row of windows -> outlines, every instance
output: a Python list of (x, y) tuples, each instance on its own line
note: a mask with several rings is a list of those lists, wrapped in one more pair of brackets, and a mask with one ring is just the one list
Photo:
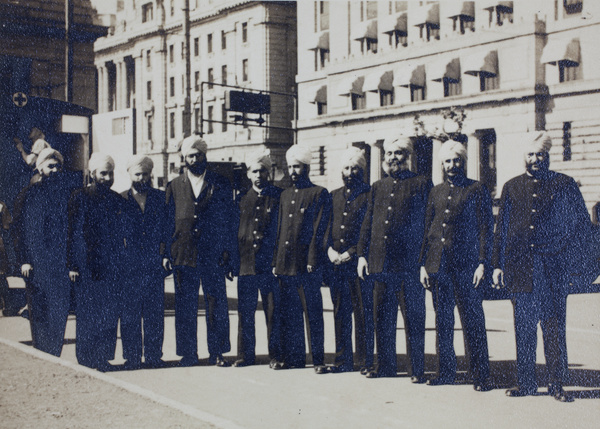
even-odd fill
[[(203, 131), (208, 134), (214, 134), (217, 128), (223, 133), (228, 131), (228, 112), (226, 109), (225, 103), (221, 103), (221, 116), (219, 120), (215, 119), (215, 106), (211, 105), (207, 106), (204, 120), (206, 123), (204, 124)], [(168, 126), (168, 134), (170, 139), (173, 139), (177, 137), (177, 128), (176, 111), (170, 111), (168, 117), (169, 117)], [(147, 140), (152, 140), (154, 123), (152, 112), (146, 115), (146, 134)], [(200, 130), (200, 108), (194, 108), (194, 122), (196, 131)], [(182, 122), (181, 130), (185, 127), (183, 123), (184, 118), (181, 114)]]

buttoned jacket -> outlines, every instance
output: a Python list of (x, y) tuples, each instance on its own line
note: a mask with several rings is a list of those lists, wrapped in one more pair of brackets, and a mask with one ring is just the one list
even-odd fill
[(239, 222), (237, 238), (238, 248), (239, 276), (270, 273), (272, 269), (272, 264), (277, 235), (277, 227), (280, 196), (283, 190), (275, 186), (269, 185), (259, 192), (251, 188), (240, 198), (238, 206), (239, 214)]
[(459, 267), (472, 273), (479, 264), (489, 265), (491, 257), (491, 250), (493, 246), (493, 219), (491, 198), (488, 190), (482, 183), (460, 176), (451, 182), (447, 181), (434, 187), (429, 195), (425, 220), (425, 230), (420, 259), (420, 265), (424, 265), (428, 273), (437, 273), (444, 254), (447, 263), (455, 267)]
[(345, 186), (331, 192), (332, 202), (332, 209), (327, 236), (328, 238), (328, 243), (327, 247), (331, 247), (339, 253), (347, 252), (352, 256), (356, 255), (358, 242), (360, 237), (360, 232), (368, 204), (368, 198), (370, 186), (362, 181), (355, 189), (350, 189)]
[(502, 193), (494, 243), (493, 266), (504, 270), (506, 287), (512, 292), (531, 292), (533, 285), (534, 254), (542, 255), (555, 264), (564, 264), (565, 268), (569, 267), (570, 259), (575, 256), (569, 250), (569, 244), (583, 241), (581, 233), (587, 231), (586, 227), (589, 222), (589, 216), (582, 196), (576, 183), (571, 177), (552, 171), (540, 178), (535, 178), (527, 174), (520, 175), (508, 181), (504, 186)]
[(361, 229), (360, 238), (357, 249), (358, 256), (367, 258), (370, 273), (375, 274), (385, 272), (409, 272), (418, 269), (418, 262), (424, 230), (425, 211), (429, 192), (433, 185), (430, 180), (409, 171), (402, 171), (398, 178), (387, 177), (374, 183), (369, 194), (369, 198), (367, 210)]
[(170, 244), (167, 245), (167, 254), (175, 266), (183, 266), (196, 267), (199, 262), (208, 266), (218, 267), (221, 259), (225, 253), (232, 255), (235, 244), (233, 192), (230, 183), (226, 178), (211, 171), (206, 171), (203, 187), (196, 198), (186, 171), (169, 183), (166, 192), (166, 197), (169, 215)]
[(273, 263), (277, 274), (291, 276), (307, 272), (307, 265), (317, 268), (324, 262), (325, 248), (325, 235), (331, 208), (330, 194), (325, 188), (315, 185), (308, 180), (283, 191), (280, 198), (277, 241)]

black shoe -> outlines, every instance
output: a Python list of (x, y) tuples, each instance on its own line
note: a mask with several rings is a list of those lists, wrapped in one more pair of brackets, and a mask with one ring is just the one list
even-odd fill
[(549, 383), (548, 387), (548, 391), (549, 395), (554, 397), (557, 401), (562, 402), (573, 402), (573, 398), (570, 396), (565, 392), (560, 384), (553, 383)]
[(483, 381), (475, 381), (473, 385), (474, 390), (480, 392), (485, 392), (493, 390), (493, 386), (487, 379)]
[(521, 397), (533, 395), (537, 392), (535, 388), (526, 388), (514, 387), (516, 388), (512, 388), (505, 391), (506, 396), (513, 397)]
[(178, 362), (178, 367), (191, 367), (199, 365), (199, 361), (197, 356), (185, 356)]
[(145, 361), (145, 366), (148, 368), (156, 369), (160, 368), (164, 368), (168, 365), (163, 360), (159, 358), (160, 359), (150, 359)]
[(379, 378), (390, 377), (394, 377), (397, 375), (394, 373), (390, 373), (374, 370), (369, 370), (365, 375), (366, 378)]
[(353, 367), (342, 365), (332, 365), (334, 366), (330, 366), (327, 368), (330, 373), (338, 373), (351, 372), (355, 369)]
[(95, 367), (97, 370), (104, 373), (105, 372), (109, 372), (114, 370), (114, 366), (108, 362), (101, 362), (97, 364), (96, 363)]
[(359, 369), (361, 375), (365, 375), (365, 377), (367, 373), (374, 370), (374, 369), (375, 368), (371, 367), (364, 366)]
[(213, 355), (209, 357), (209, 364), (214, 365), (220, 367), (228, 367), (232, 365), (229, 362), (224, 359), (222, 355)]
[(255, 362), (253, 361), (241, 359), (237, 359), (233, 364), (234, 367), (242, 367), (251, 366), (255, 364)]
[(136, 370), (141, 368), (141, 360), (126, 360), (123, 366), (124, 369), (127, 370)]
[(272, 369), (280, 362), (276, 359), (271, 359), (270, 364), (269, 362), (269, 367)]
[(313, 367), (316, 374), (325, 374), (329, 373), (327, 366), (323, 365), (317, 365)]
[(411, 376), (410, 381), (414, 384), (423, 384), (427, 382), (427, 378), (425, 376), (421, 375), (422, 376)]
[(304, 368), (306, 364), (289, 364), (285, 362), (276, 362), (272, 368), (272, 369), (277, 370), (297, 369)]
[(454, 378), (448, 377), (437, 377), (427, 380), (426, 385), (430, 386), (450, 385), (454, 384)]

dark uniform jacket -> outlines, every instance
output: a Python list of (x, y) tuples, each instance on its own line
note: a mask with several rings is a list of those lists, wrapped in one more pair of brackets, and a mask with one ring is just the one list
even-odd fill
[(575, 181), (571, 177), (550, 170), (543, 178), (537, 179), (527, 174), (520, 175), (508, 181), (503, 188), (497, 225), (492, 263), (495, 268), (503, 269), (505, 273), (505, 283), (510, 292), (531, 292), (533, 284), (533, 257), (535, 253), (549, 256), (568, 267), (570, 258), (574, 260), (577, 256), (571, 252), (569, 246), (583, 241), (581, 233), (587, 231), (586, 226), (589, 222), (589, 216), (582, 196)]
[(370, 275), (385, 272), (406, 272), (418, 269), (418, 262), (424, 230), (425, 209), (429, 192), (433, 185), (429, 179), (409, 171), (402, 171), (399, 178), (387, 177), (374, 183), (370, 192), (367, 212), (361, 229), (360, 238), (357, 249), (358, 256), (367, 258)]
[(125, 198), (124, 207), (125, 248), (127, 268), (135, 275), (163, 275), (162, 257), (168, 238), (168, 216), (165, 200), (165, 192), (151, 187), (147, 193), (145, 207), (143, 212), (134, 197), (131, 189), (120, 193)]
[(114, 280), (123, 264), (124, 236), (123, 223), (123, 199), (119, 194), (109, 189), (102, 189), (93, 184), (87, 187), (74, 191), (69, 202), (68, 262), (69, 271), (78, 271), (83, 276), (90, 276), (91, 280)]
[(345, 186), (335, 190), (331, 193), (332, 199), (332, 212), (327, 235), (328, 239), (327, 248), (331, 247), (339, 253), (343, 253), (347, 252), (354, 257), (357, 252), (357, 247), (360, 235), (361, 228), (367, 208), (370, 185), (361, 182), (355, 189), (351, 190)]
[(238, 206), (239, 211), (238, 242), (238, 253), (239, 275), (243, 276), (270, 273), (272, 269), (272, 264), (277, 235), (277, 226), (280, 196), (283, 190), (275, 186), (268, 185), (258, 193), (252, 187), (240, 198)]
[(171, 235), (167, 249), (167, 254), (175, 266), (183, 266), (196, 267), (199, 254), (203, 263), (216, 268), (225, 252), (231, 255), (235, 243), (233, 193), (231, 185), (227, 179), (211, 171), (206, 171), (203, 187), (198, 197), (195, 196), (186, 171), (178, 177), (169, 183), (166, 191)]
[(491, 199), (488, 189), (481, 183), (462, 176), (451, 182), (447, 181), (434, 187), (429, 195), (425, 221), (425, 230), (420, 259), (420, 265), (424, 265), (428, 273), (436, 273), (440, 266), (442, 255), (445, 255), (447, 262), (454, 266), (463, 266), (465, 270), (473, 271), (481, 263), (489, 265), (490, 261), (493, 237), (493, 219)]
[(291, 276), (306, 273), (307, 264), (316, 267), (322, 264), (325, 253), (325, 235), (331, 207), (330, 195), (325, 188), (315, 185), (308, 180), (307, 181), (285, 190), (281, 193), (279, 213), (277, 241), (273, 265), (276, 270), (276, 274)]

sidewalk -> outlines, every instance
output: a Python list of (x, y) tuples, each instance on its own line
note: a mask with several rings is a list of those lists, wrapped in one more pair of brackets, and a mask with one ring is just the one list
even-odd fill
[[(475, 392), (470, 385), (440, 386), (412, 385), (402, 372), (397, 378), (368, 380), (357, 373), (315, 375), (312, 368), (284, 371), (271, 371), (267, 365), (266, 330), (262, 313), (257, 313), (257, 355), (262, 365), (243, 368), (219, 368), (211, 366), (176, 368), (173, 310), (166, 309), (164, 359), (174, 366), (158, 370), (119, 371), (102, 374), (76, 365), (74, 338), (75, 319), (69, 318), (64, 349), (60, 360), (31, 349), (28, 321), (20, 317), (0, 318), (0, 340), (35, 354), (35, 359), (19, 357), (20, 351), (11, 350), (0, 367), (3, 375), (11, 370), (14, 358), (29, 369), (24, 374), (36, 374), (51, 366), (54, 374), (57, 360), (66, 363), (50, 380), (57, 380), (53, 394), (34, 397), (24, 403), (6, 403), (12, 392), (4, 390), (0, 402), (3, 413), (21, 407), (22, 413), (10, 413), (9, 417), (21, 419), (21, 425), (4, 419), (2, 427), (38, 427), (27, 420), (33, 407), (54, 410), (54, 400), (65, 390), (72, 391), (70, 380), (84, 374), (95, 379), (88, 386), (88, 395), (79, 395), (68, 424), (66, 419), (58, 426), (39, 425), (45, 427), (202, 427), (205, 422), (220, 427), (274, 428), (383, 428), (426, 427), (463, 428), (477, 427), (504, 428), (526, 427), (531, 428), (597, 427), (600, 416), (600, 294), (570, 295), (568, 302), (568, 341), (571, 382), (566, 388), (575, 397), (575, 403), (559, 403), (546, 395), (543, 351), (540, 338), (538, 345), (540, 392), (537, 396), (522, 398), (507, 398), (503, 389), (513, 386), (515, 370), (514, 333), (511, 304), (507, 301), (488, 301), (484, 303), (488, 333), (492, 376), (498, 389), (485, 393)], [(426, 372), (435, 370), (435, 345), (434, 314), (429, 295), (427, 303)], [(334, 349), (332, 306), (328, 290), (324, 288), (326, 362), (332, 362)], [(231, 283), (229, 287), (232, 352), (225, 357), (234, 360), (237, 340), (236, 287)], [(122, 405), (111, 413), (90, 420), (85, 418), (98, 403), (116, 403)], [(204, 312), (199, 315), (199, 355), (204, 363), (207, 359)], [(397, 348), (400, 371), (403, 371), (406, 355), (404, 335), (400, 315)], [(460, 370), (465, 370), (462, 333), (456, 330), (455, 344)], [(135, 419), (122, 424), (114, 417), (122, 414)], [(144, 419), (150, 416), (140, 402), (155, 411), (147, 425)], [(167, 282), (167, 303), (172, 297), (172, 282)], [(114, 364), (122, 364), (120, 342)], [(122, 399), (113, 392), (114, 386), (124, 389)], [(191, 418), (196, 426), (178, 419)], [(47, 418), (61, 420), (50, 414)]]

